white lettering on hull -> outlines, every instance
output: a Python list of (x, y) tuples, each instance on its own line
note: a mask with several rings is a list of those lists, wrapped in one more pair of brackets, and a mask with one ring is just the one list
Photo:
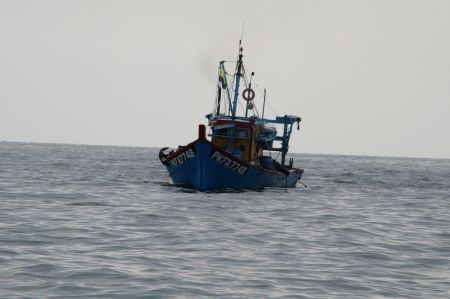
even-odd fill
[(248, 169), (249, 168), (236, 161), (229, 158), (218, 151), (214, 151), (210, 158), (225, 167), (242, 175), (245, 175)]
[(170, 167), (177, 167), (185, 163), (189, 160), (194, 158), (195, 157), (195, 153), (193, 149), (191, 148), (190, 148), (185, 151), (172, 158), (169, 162)]

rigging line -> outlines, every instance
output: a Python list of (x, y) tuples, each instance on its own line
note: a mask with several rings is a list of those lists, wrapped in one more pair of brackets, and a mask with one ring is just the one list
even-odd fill
[[(256, 97), (253, 101), (253, 112), (254, 116), (259, 117), (259, 112), (257, 107), (258, 105), (256, 103)], [(254, 80), (252, 76), (251, 78), (252, 84), (253, 84), (257, 85)], [(261, 95), (260, 89), (258, 92), (258, 95)]]
[(254, 102), (253, 112), (254, 116), (259, 117), (259, 112), (257, 108), (257, 106)]
[[(231, 75), (229, 74), (224, 66), (222, 66), (223, 68), (223, 70), (227, 80), (226, 95), (226, 97), (228, 101), (228, 111), (231, 115), (232, 105), (230, 93), (230, 92), (233, 93), (234, 85), (234, 75)], [(230, 84), (227, 83), (230, 82)], [(225, 111), (227, 111), (226, 109)], [(224, 114), (226, 114), (225, 112)]]
[[(274, 109), (270, 104), (270, 102), (268, 98), (268, 96), (266, 96), (266, 104), (270, 107), (268, 108), (272, 111), (271, 112), (275, 114), (275, 116), (277, 115), (276, 111)], [(258, 84), (255, 83), (255, 85), (259, 92), (262, 93), (262, 91)]]
[[(246, 78), (246, 74), (245, 69), (243, 63), (242, 64), (242, 76), (243, 82), (246, 88), (247, 85), (246, 80), (247, 82)], [(242, 101), (241, 99), (239, 102), (239, 96), (238, 98), (238, 102), (240, 107), (242, 111), (243, 114), (246, 109), (246, 107), (244, 108)]]
[(269, 107), (269, 108), (274, 114), (276, 117), (278, 115), (274, 108), (271, 106), (270, 101), (267, 101), (267, 96), (266, 98), (266, 103)]
[[(229, 92), (230, 90), (231, 94), (235, 94), (234, 93), (235, 84), (234, 86), (235, 80), (235, 75), (229, 75), (227, 72), (226, 74), (227, 76), (231, 78), (230, 83), (230, 87)], [(229, 98), (229, 115), (233, 114), (232, 113), (231, 110), (232, 112), (232, 100), (230, 96)]]
[(236, 64), (237, 63), (237, 59), (236, 61), (234, 60), (232, 60), (224, 61), (226, 60), (222, 61), (225, 63), (223, 64)]
[[(245, 90), (247, 88), (249, 88), (249, 80), (247, 74), (247, 72), (244, 66), (242, 67), (243, 73), (243, 77), (242, 75), (244, 86), (245, 86)], [(243, 110), (247, 111), (247, 106), (249, 102), (250, 101), (245, 101), (245, 108), (243, 108)], [(253, 113), (254, 116), (254, 111), (252, 111)]]
[[(231, 100), (229, 92), (229, 86), (228, 84), (230, 76), (227, 72), (225, 68), (223, 66), (223, 72), (224, 70), (225, 77), (227, 81), (227, 85), (225, 90), (226, 94), (226, 97), (227, 99), (230, 103), (231, 106)], [(232, 85), (233, 87), (233, 82)], [(230, 81), (232, 81), (231, 79)]]
[[(270, 100), (269, 102), (266, 96), (266, 103), (268, 106), (271, 112), (276, 116), (277, 114), (274, 108), (270, 105)], [(254, 84), (259, 92), (259, 94), (263, 94), (263, 92), (260, 87), (256, 82), (256, 81), (252, 79), (252, 84)], [(248, 80), (246, 76), (247, 73), (243, 64), (242, 68), (245, 75), (244, 77), (244, 81), (247, 86), (248, 86)]]
[(243, 69), (243, 76), (242, 76), (245, 88), (249, 87), (248, 86), (248, 83), (247, 74), (244, 68)]
[[(244, 82), (247, 88), (248, 86), (249, 88), (249, 82), (250, 82), (248, 78), (247, 77), (247, 71), (243, 65), (244, 78)], [(253, 115), (258, 117), (259, 116), (259, 112), (257, 108), (256, 101), (257, 100), (252, 101), (254, 102)], [(257, 85), (252, 77), (251, 78), (252, 83), (255, 84), (257, 87)], [(262, 93), (258, 87), (259, 93), (260, 94)]]
[(252, 75), (250, 75), (250, 79), (248, 79), (247, 74), (247, 70), (243, 65), (243, 69), (245, 76), (246, 87), (250, 87), (247, 85), (253, 80)]

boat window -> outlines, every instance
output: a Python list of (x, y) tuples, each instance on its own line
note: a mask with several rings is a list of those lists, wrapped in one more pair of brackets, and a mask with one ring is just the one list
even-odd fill
[(244, 128), (238, 128), (236, 133), (236, 137), (239, 138), (248, 138), (248, 129)]
[(217, 130), (215, 132), (216, 137), (217, 136), (228, 136), (228, 128), (225, 128)]
[[(236, 138), (247, 139), (249, 135), (249, 133), (248, 129), (244, 128), (237, 128), (235, 134), (235, 136)], [(233, 129), (231, 128), (223, 128), (215, 131), (215, 136), (220, 136), (227, 137), (232, 135)]]

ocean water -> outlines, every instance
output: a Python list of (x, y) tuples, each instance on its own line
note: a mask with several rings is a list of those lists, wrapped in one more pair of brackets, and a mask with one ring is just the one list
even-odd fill
[(294, 189), (268, 189), (261, 191), (206, 193), (172, 186), (157, 157), (158, 149), (145, 148), (64, 145), (0, 142), (0, 298), (333, 298), (450, 298), (450, 160), (294, 154), (295, 164), (305, 168), (304, 182), (308, 187), (299, 186)]

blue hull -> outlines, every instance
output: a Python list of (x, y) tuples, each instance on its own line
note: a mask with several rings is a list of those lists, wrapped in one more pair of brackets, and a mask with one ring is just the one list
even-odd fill
[(180, 149), (166, 157), (163, 162), (167, 169), (174, 184), (179, 185), (183, 185), (204, 190), (217, 189), (261, 189), (265, 187), (295, 187), (297, 182), (303, 174), (303, 170), (299, 169), (282, 169), (282, 171), (271, 169), (267, 169), (257, 166), (253, 166), (233, 156), (205, 139), (199, 139)]

